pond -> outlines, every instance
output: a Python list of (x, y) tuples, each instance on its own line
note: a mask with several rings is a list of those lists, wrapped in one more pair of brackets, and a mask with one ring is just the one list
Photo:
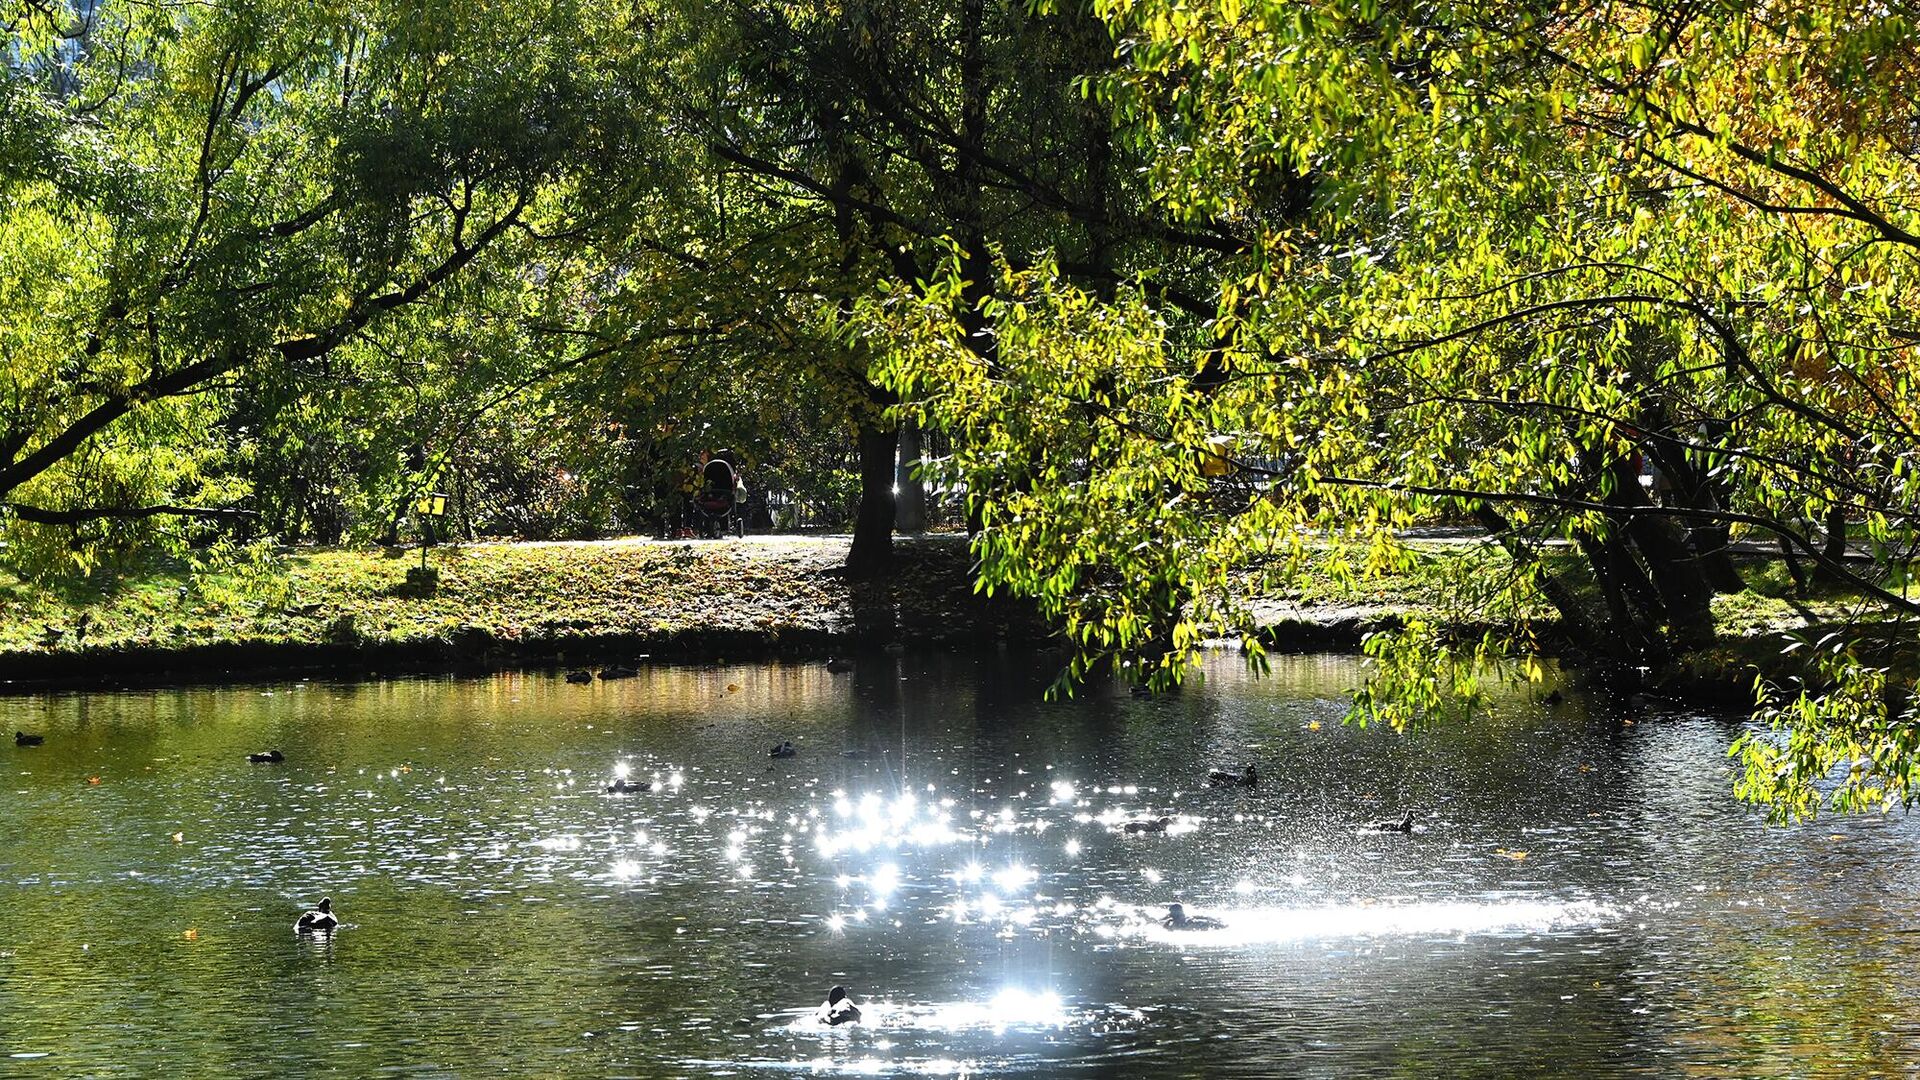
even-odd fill
[[(872, 657), (845, 675), (815, 664), (643, 668), (636, 678), (574, 686), (548, 673), (0, 698), (0, 730), (44, 733), (44, 746), (0, 748), (0, 1074), (13, 1075), (1139, 1075), (1852, 1075), (1909, 1068), (1920, 1048), (1920, 828), (1903, 815), (1774, 830), (1732, 803), (1725, 747), (1738, 722), (1637, 700), (1570, 699), (1555, 708), (1517, 692), (1489, 717), (1406, 737), (1337, 723), (1362, 670), (1351, 657), (1288, 657), (1258, 681), (1221, 656), (1202, 685), (1171, 697), (1040, 701), (1047, 671), (1003, 657)], [(827, 1028), (813, 1014), (831, 985), (851, 988), (863, 1022)], [(296, 937), (293, 918), (326, 894), (345, 924), (331, 936)], [(1247, 761), (1261, 772), (1258, 787), (1210, 789), (1205, 773)], [(1220, 927), (1169, 931), (1158, 923), (1175, 900)], [(1412, 810), (1412, 834), (1370, 830)], [(248, 764), (247, 753), (282, 748), (281, 764)], [(641, 790), (604, 792), (619, 769)]]

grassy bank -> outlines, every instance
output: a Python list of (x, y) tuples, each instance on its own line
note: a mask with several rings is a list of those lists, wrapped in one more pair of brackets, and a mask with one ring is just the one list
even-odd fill
[[(218, 676), (265, 668), (388, 668), (441, 663), (587, 662), (648, 652), (712, 657), (787, 652), (823, 654), (863, 645), (1033, 638), (1042, 632), (1009, 604), (985, 605), (971, 593), (966, 545), (958, 536), (897, 541), (898, 574), (884, 587), (855, 587), (843, 574), (844, 538), (760, 537), (742, 541), (667, 543), (633, 539), (580, 543), (486, 543), (433, 551), (439, 585), (429, 591), (407, 583), (417, 550), (319, 550), (295, 552), (254, 571), (197, 572), (181, 564), (57, 587), (0, 578), (0, 680), (89, 679), (116, 674)], [(1281, 641), (1300, 647), (1351, 647), (1369, 624), (1414, 614), (1455, 625), (1489, 619), (1487, 601), (1510, 568), (1499, 551), (1464, 537), (1415, 540), (1408, 570), (1385, 578), (1356, 579), (1325, 554), (1256, 606), (1262, 622), (1280, 628)], [(1783, 578), (1763, 565), (1749, 569), (1758, 589), (1719, 602), (1730, 664), (1743, 652), (1776, 647), (1780, 634), (1836, 617), (1843, 601), (1790, 601)]]
[(698, 654), (829, 650), (862, 642), (929, 641), (1007, 634), (1009, 618), (971, 596), (965, 542), (954, 539), (905, 540), (896, 545), (902, 573), (884, 587), (856, 587), (845, 579), (845, 540), (783, 537), (690, 544), (627, 539), (588, 543), (500, 543), (436, 549), (431, 556), (438, 586), (425, 590), (407, 581), (418, 551), (320, 550), (293, 553), (256, 572), (201, 573), (176, 565), (59, 588), (0, 580), (0, 679), (69, 678), (89, 673), (236, 670), (257, 667), (393, 665), (455, 661), (580, 661), (619, 658), (652, 651)]

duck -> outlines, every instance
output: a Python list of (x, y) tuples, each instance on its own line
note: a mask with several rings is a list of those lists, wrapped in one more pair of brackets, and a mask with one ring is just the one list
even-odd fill
[(276, 748), (265, 752), (248, 753), (247, 760), (251, 763), (280, 763), (286, 760), (281, 750)]
[(1225, 927), (1220, 920), (1205, 916), (1191, 916), (1186, 913), (1183, 904), (1176, 902), (1168, 905), (1168, 913), (1161, 923), (1164, 928), (1171, 930), (1216, 930)]
[(630, 780), (624, 777), (618, 777), (604, 787), (606, 793), (634, 793), (649, 790), (650, 785), (634, 780)]
[(332, 913), (330, 898), (322, 897), (316, 908), (305, 912), (297, 919), (295, 927), (296, 933), (330, 932), (339, 925), (339, 919)]
[(817, 1015), (820, 1022), (829, 1025), (837, 1025), (860, 1020), (861, 1014), (844, 985), (836, 985), (830, 989), (827, 1000), (820, 1006)]
[(26, 747), (43, 745), (44, 736), (40, 734), (29, 734), (16, 730), (14, 734), (15, 746)]
[(852, 660), (842, 657), (829, 658), (825, 666), (828, 671), (836, 674), (850, 672), (855, 668)]
[(1141, 833), (1164, 833), (1173, 822), (1174, 818), (1163, 816), (1156, 819), (1145, 819), (1126, 822), (1124, 826), (1124, 831), (1130, 834)]
[(608, 680), (634, 677), (639, 673), (637, 668), (618, 665), (612, 665), (602, 669), (599, 674), (599, 679)]
[(1414, 814), (1413, 810), (1407, 810), (1402, 818), (1398, 820), (1384, 820), (1376, 822), (1370, 826), (1371, 831), (1411, 834), (1413, 830)]
[(1556, 688), (1543, 697), (1542, 702), (1546, 707), (1551, 708), (1557, 707), (1565, 701), (1562, 691)]
[(791, 741), (783, 741), (770, 749), (770, 758), (793, 758), (798, 752)]
[(595, 680), (592, 672), (586, 669), (576, 669), (567, 672), (565, 676), (566, 682), (570, 684), (590, 684)]
[(1220, 787), (1252, 787), (1258, 784), (1258, 777), (1254, 764), (1248, 763), (1238, 772), (1220, 769), (1211, 770), (1208, 775), (1209, 786)]

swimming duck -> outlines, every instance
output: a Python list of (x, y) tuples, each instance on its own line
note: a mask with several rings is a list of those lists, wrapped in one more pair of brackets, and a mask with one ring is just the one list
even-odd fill
[(783, 741), (770, 749), (770, 758), (793, 758), (798, 752), (791, 741)]
[(339, 926), (339, 920), (331, 911), (331, 898), (323, 898), (316, 908), (303, 913), (298, 919), (295, 926), (296, 933), (329, 932)]
[(1217, 769), (1211, 770), (1208, 775), (1209, 786), (1228, 787), (1237, 786), (1252, 787), (1258, 784), (1258, 776), (1253, 764), (1247, 763), (1239, 772)]
[(30, 734), (15, 730), (14, 739), (16, 746), (24, 747), (41, 745), (44, 741), (44, 736), (39, 734)]
[(1172, 930), (1214, 930), (1223, 928), (1224, 924), (1216, 919), (1204, 916), (1189, 916), (1181, 903), (1169, 903), (1167, 916), (1160, 922), (1164, 928)]
[(1556, 688), (1543, 697), (1542, 703), (1549, 708), (1557, 707), (1564, 702), (1564, 696), (1560, 689)]
[(854, 667), (853, 661), (846, 658), (837, 657), (827, 660), (826, 667), (828, 671), (834, 673), (844, 673), (851, 672)]
[(272, 749), (263, 753), (248, 753), (247, 758), (250, 763), (280, 763), (285, 760), (284, 755), (279, 749)]
[(828, 998), (820, 1007), (817, 1014), (820, 1022), (829, 1025), (836, 1025), (860, 1020), (861, 1014), (844, 986), (838, 985), (831, 988)]
[(566, 673), (565, 680), (570, 684), (590, 684), (594, 679), (593, 673), (586, 669), (576, 669)]
[(1413, 810), (1407, 810), (1401, 820), (1384, 820), (1376, 822), (1370, 827), (1373, 831), (1411, 834), (1413, 830), (1414, 814)]
[(1130, 834), (1141, 833), (1164, 833), (1173, 821), (1171, 817), (1163, 816), (1156, 819), (1149, 819), (1129, 821), (1124, 826), (1124, 831)]
[(634, 793), (649, 790), (650, 785), (634, 780), (630, 780), (624, 777), (618, 777), (604, 787), (606, 793)]
[(599, 675), (599, 679), (606, 680), (635, 677), (638, 673), (638, 668), (617, 665), (613, 665), (602, 669)]

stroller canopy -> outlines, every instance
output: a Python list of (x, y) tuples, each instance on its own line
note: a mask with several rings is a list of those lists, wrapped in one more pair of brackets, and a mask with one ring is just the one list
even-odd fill
[(732, 510), (735, 499), (737, 477), (733, 467), (726, 461), (717, 457), (708, 461), (701, 470), (701, 488), (697, 500), (701, 508), (709, 512), (726, 512)]

